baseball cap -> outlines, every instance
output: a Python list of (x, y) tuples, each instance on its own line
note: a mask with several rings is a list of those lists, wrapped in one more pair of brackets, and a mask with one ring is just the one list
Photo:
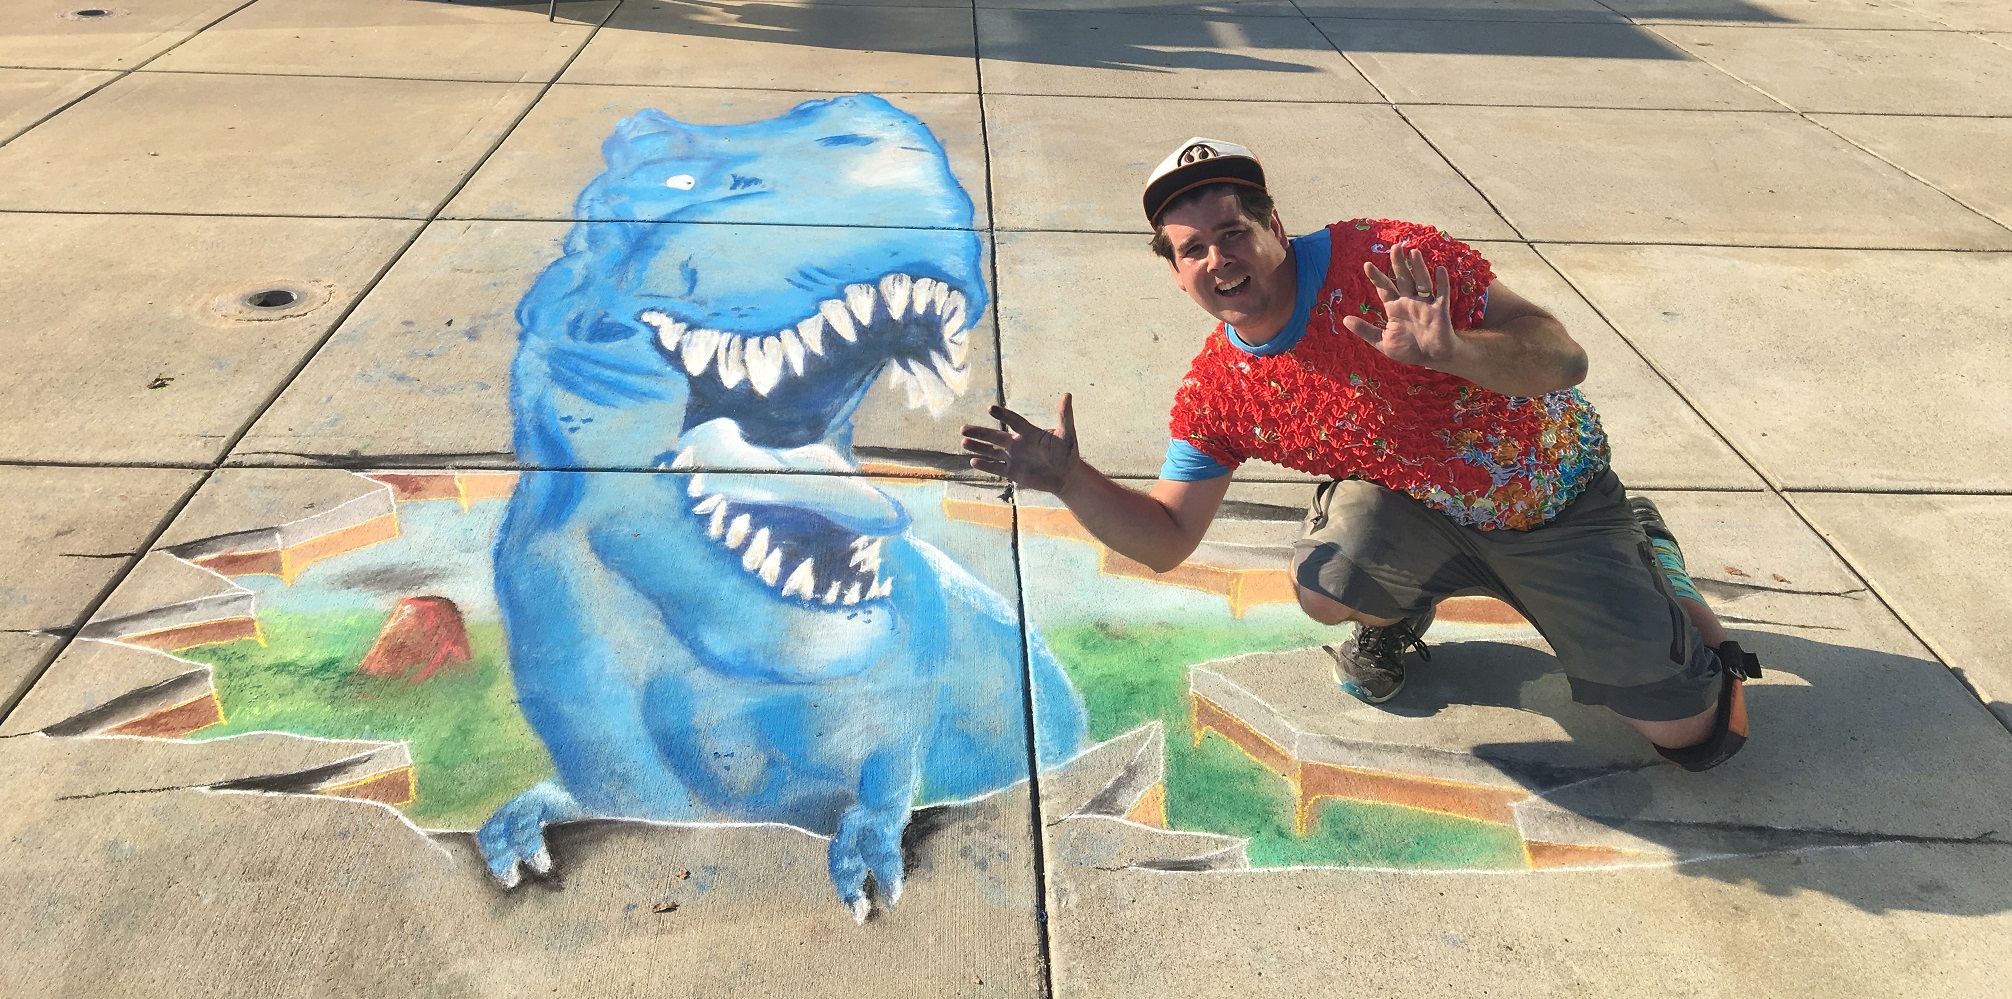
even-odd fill
[(1149, 222), (1155, 225), (1168, 204), (1184, 193), (1209, 183), (1233, 183), (1265, 190), (1265, 180), (1261, 165), (1249, 149), (1241, 145), (1195, 136), (1186, 141), (1155, 168), (1149, 177), (1144, 194), (1144, 209)]

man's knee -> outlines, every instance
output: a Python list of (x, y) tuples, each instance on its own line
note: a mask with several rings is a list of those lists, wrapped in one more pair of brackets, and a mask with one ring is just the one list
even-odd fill
[(1377, 626), (1387, 626), (1392, 621), (1364, 615), (1316, 591), (1295, 584), (1295, 591), (1302, 610), (1315, 621), (1328, 625), (1337, 625), (1350, 621), (1355, 621)]

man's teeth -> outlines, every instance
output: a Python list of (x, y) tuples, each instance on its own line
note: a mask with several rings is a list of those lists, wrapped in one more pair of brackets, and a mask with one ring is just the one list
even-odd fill
[(646, 310), (637, 318), (657, 331), (658, 343), (694, 379), (710, 371), (727, 390), (745, 384), (765, 398), (787, 377), (803, 376), (816, 359), (826, 356), (827, 331), (846, 344), (853, 344), (881, 323), (913, 323), (934, 315), (942, 344), (929, 352), (928, 359), (905, 358), (888, 365), (894, 379), (905, 387), (911, 408), (925, 406), (937, 416), (969, 386), (970, 333), (965, 327), (968, 304), (964, 295), (943, 281), (891, 272), (874, 285), (863, 283), (846, 286), (842, 297), (823, 301), (813, 315), (773, 335), (749, 336), (690, 326), (659, 310)]
[(881, 575), (884, 538), (860, 536), (852, 542), (849, 565), (830, 573), (831, 578), (820, 582), (817, 562), (811, 557), (799, 558), (785, 579), (783, 569), (793, 558), (785, 552), (789, 542), (772, 534), (770, 527), (757, 525), (750, 512), (730, 513), (733, 503), (721, 494), (709, 494), (692, 506), (692, 513), (706, 521), (706, 536), (722, 543), (728, 551), (738, 552), (741, 567), (771, 588), (778, 588), (783, 597), (794, 597), (806, 603), (849, 606), (891, 595), (892, 580)]
[(1232, 282), (1218, 282), (1216, 287), (1219, 292), (1227, 292), (1232, 291), (1242, 286), (1249, 278), (1247, 276)]

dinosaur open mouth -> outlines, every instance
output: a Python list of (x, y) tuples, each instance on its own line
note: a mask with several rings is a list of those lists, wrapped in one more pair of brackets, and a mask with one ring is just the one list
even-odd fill
[(710, 491), (705, 475), (693, 475), (688, 492), (694, 499), (690, 514), (704, 522), (706, 534), (741, 564), (742, 569), (787, 598), (828, 606), (851, 606), (888, 596), (893, 591), (894, 579), (882, 576), (881, 554), (885, 537), (854, 532), (808, 508), (792, 504), (729, 498), (728, 492)]
[(688, 426), (721, 416), (735, 418), (772, 446), (791, 446), (821, 439), (836, 412), (889, 365), (907, 392), (909, 405), (940, 414), (970, 383), (967, 295), (941, 280), (891, 272), (874, 283), (851, 283), (792, 327), (761, 334), (722, 331), (682, 320), (661, 307), (642, 311), (636, 318), (656, 331), (659, 350), (691, 377), (692, 403)]
[[(847, 607), (883, 598), (892, 592), (894, 581), (882, 568), (882, 544), (909, 526), (907, 511), (867, 479), (853, 474), (854, 468), (843, 452), (826, 442), (787, 449), (766, 449), (747, 440), (735, 420), (717, 417), (689, 431), (667, 469), (691, 472), (685, 488), (691, 514), (726, 559), (783, 597), (818, 606)], [(738, 473), (707, 472), (707, 467), (745, 469)]]

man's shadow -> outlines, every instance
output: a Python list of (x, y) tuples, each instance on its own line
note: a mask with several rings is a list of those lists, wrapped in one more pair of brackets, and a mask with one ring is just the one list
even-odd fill
[(1838, 645), (1778, 632), (1734, 631), (1733, 638), (1762, 658), (1768, 674), (1746, 688), (1751, 738), (1738, 756), (1711, 772), (1690, 773), (1658, 761), (1645, 742), (1608, 710), (1571, 703), (1555, 658), (1537, 649), (1494, 641), (1437, 644), (1431, 662), (1415, 666), (1404, 693), (1383, 708), (1395, 715), (1426, 718), (1457, 705), (1493, 706), (1543, 714), (1564, 730), (1567, 739), (1475, 745), (1472, 754), (1540, 796), (1537, 806), (1583, 828), (1600, 827), (1676, 854), (1678, 871), (1783, 896), (1816, 890), (1872, 912), (1902, 909), (1977, 916), (2012, 909), (2012, 736), (2000, 720), (2007, 706), (1986, 707), (1943, 664), (1918, 657)]

